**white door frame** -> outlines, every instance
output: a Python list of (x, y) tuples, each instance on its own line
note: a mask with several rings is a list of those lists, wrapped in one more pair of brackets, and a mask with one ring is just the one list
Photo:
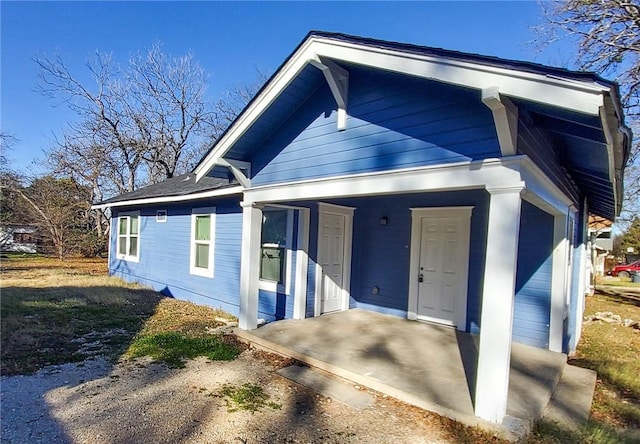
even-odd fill
[(409, 278), (408, 312), (407, 317), (411, 320), (418, 320), (418, 280), (421, 245), (421, 228), (422, 218), (431, 216), (436, 217), (461, 217), (463, 223), (459, 232), (462, 250), (461, 255), (466, 258), (460, 266), (460, 278), (464, 283), (457, 306), (463, 307), (457, 314), (457, 329), (464, 331), (466, 326), (468, 279), (469, 248), (471, 221), (471, 216), (474, 206), (459, 206), (451, 207), (411, 208), (412, 220)]
[(320, 255), (321, 243), (320, 232), (325, 214), (337, 214), (345, 217), (344, 251), (343, 270), (343, 281), (341, 295), (341, 311), (349, 310), (352, 251), (353, 225), (353, 216), (355, 208), (319, 202), (318, 205), (318, 235), (316, 256), (315, 297), (314, 316), (320, 316), (322, 312), (322, 269), (317, 259)]

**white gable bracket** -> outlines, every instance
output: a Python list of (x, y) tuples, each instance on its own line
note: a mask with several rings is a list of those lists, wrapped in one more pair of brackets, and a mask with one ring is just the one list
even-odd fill
[(215, 160), (215, 164), (229, 168), (234, 176), (238, 181), (244, 188), (251, 188), (251, 182), (249, 178), (250, 174), (250, 164), (251, 163), (237, 160), (228, 160), (223, 158), (219, 158)]
[(338, 117), (337, 122), (338, 130), (342, 130), (346, 129), (346, 119), (347, 115), (346, 111), (347, 107), (349, 72), (331, 60), (314, 56), (308, 62), (322, 71), (338, 106)]
[(498, 86), (482, 89), (482, 101), (492, 112), (495, 124), (502, 156), (511, 156), (517, 154), (518, 115), (518, 109), (508, 98), (500, 95)]

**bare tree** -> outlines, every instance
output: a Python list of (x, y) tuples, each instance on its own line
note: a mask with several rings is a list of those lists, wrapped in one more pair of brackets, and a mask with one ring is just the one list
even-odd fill
[(0, 183), (0, 188), (3, 195), (9, 195), (12, 199), (22, 210), (21, 220), (37, 227), (44, 238), (49, 240), (55, 249), (55, 253), (61, 260), (70, 253), (82, 252), (86, 253), (87, 234), (91, 232), (89, 187), (82, 186), (72, 179), (49, 176), (34, 179), (26, 188), (17, 177), (7, 178)]
[(0, 133), (0, 172), (4, 172), (9, 170), (9, 158), (7, 153), (11, 150), (13, 145), (17, 142), (16, 138), (10, 134), (2, 132), (4, 133)]
[(131, 191), (142, 185), (157, 182), (188, 170), (198, 159), (213, 127), (214, 113), (205, 100), (207, 76), (190, 54), (177, 58), (170, 58), (161, 52), (159, 45), (154, 45), (146, 54), (131, 57), (125, 70), (121, 70), (110, 54), (96, 53), (86, 66), (94, 81), (92, 86), (84, 85), (70, 70), (60, 57), (36, 59), (41, 75), (40, 92), (56, 99), (61, 98), (79, 117), (78, 121), (70, 123), (63, 138), (48, 154), (56, 169), (71, 171), (78, 175), (84, 175), (83, 170), (88, 164), (92, 170), (101, 171), (100, 183), (102, 195), (109, 195)]
[[(577, 46), (575, 65), (578, 69), (590, 70), (614, 77), (620, 85), (621, 97), (629, 125), (636, 135), (640, 133), (640, 5), (637, 0), (571, 0), (565, 1), (540, 2), (546, 18), (546, 24), (539, 28), (540, 42), (545, 46), (559, 39), (573, 38)], [(640, 211), (640, 144), (636, 138), (627, 165), (625, 177), (625, 195), (623, 221), (630, 222)]]

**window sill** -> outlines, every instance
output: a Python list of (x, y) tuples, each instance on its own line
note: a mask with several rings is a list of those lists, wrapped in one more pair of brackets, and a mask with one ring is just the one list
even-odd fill
[(289, 295), (289, 290), (288, 292), (284, 285), (276, 282), (264, 280), (260, 279), (259, 282), (259, 286), (258, 286), (260, 290), (266, 291), (274, 293)]
[(129, 262), (139, 263), (139, 257), (137, 256), (119, 255), (118, 255), (115, 257), (119, 260), (123, 260)]
[(190, 274), (192, 275), (209, 278), (213, 278), (214, 276), (213, 269), (207, 269), (194, 267), (190, 267)]

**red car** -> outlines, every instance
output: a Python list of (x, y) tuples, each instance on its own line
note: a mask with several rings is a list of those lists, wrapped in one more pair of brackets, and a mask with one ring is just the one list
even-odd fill
[(618, 265), (614, 267), (611, 271), (611, 275), (614, 276), (624, 277), (626, 278), (630, 277), (630, 272), (635, 271), (640, 273), (640, 260), (626, 265)]

